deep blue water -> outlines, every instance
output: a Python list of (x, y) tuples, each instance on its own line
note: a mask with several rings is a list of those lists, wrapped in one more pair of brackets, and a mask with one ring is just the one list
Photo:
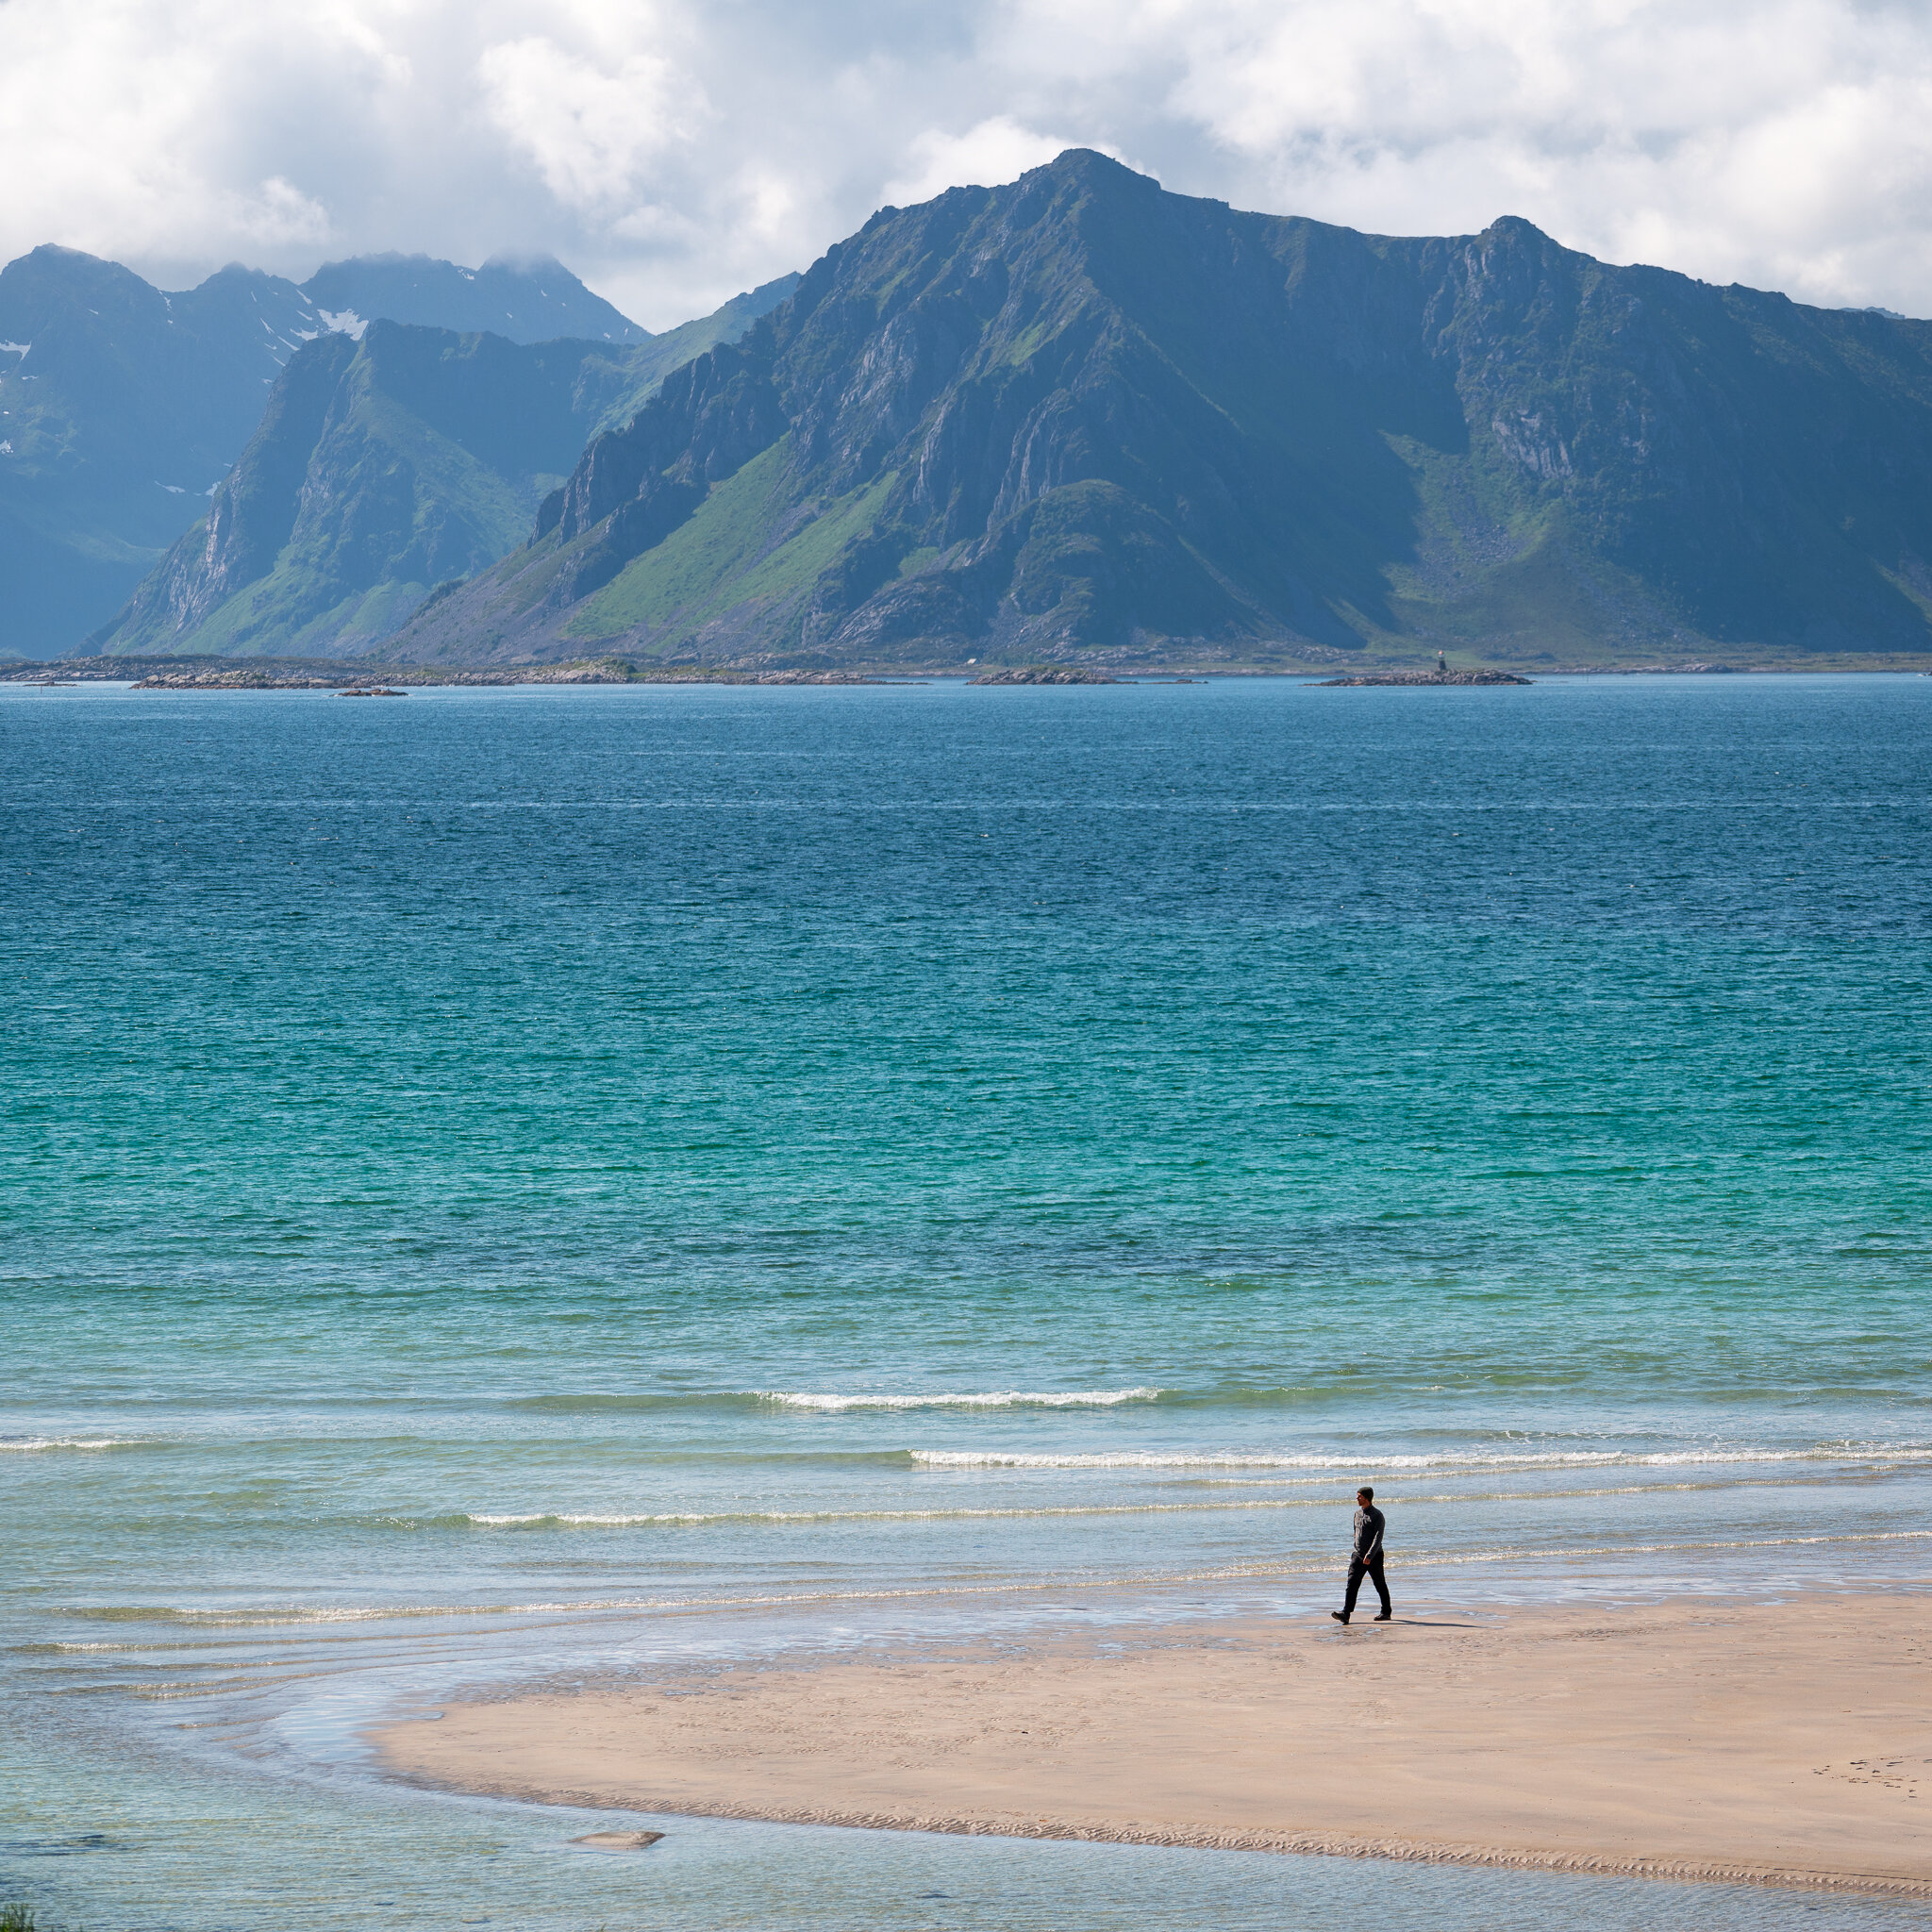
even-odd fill
[[(0, 1822), (0, 1886), (87, 1926), (242, 1927), (263, 1898), (288, 1925), (443, 1925), (468, 1916), (573, 1929), (615, 1910), (549, 1815), (398, 1796), (359, 1768), (357, 1726), (396, 1701), (582, 1660), (638, 1669), (923, 1633), (1325, 1605), (1355, 1482), (1383, 1491), (1401, 1590), (1466, 1603), (1924, 1581), (1932, 1540), (1926, 1220), (1932, 680), (1911, 676), (1552, 680), (1525, 689), (1324, 691), (1278, 681), (1105, 688), (458, 690), (342, 708), (330, 694), (0, 690), (8, 1107), (0, 1135), (9, 1704), (31, 1717)], [(1048, 1845), (989, 1863), (982, 1845), (682, 1823), (652, 1869), (654, 1924), (1291, 1925), (1370, 1912), (1391, 1925), (1785, 1925), (1817, 1906), (1793, 1896)], [(42, 1856), (97, 1819), (112, 1849)], [(1903, 1909), (1831, 1902), (1834, 1925)], [(342, 1903), (341, 1844), (370, 1859)]]

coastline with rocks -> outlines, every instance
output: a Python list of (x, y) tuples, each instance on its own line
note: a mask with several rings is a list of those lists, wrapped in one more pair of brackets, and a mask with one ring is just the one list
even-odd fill
[(1359, 675), (1314, 681), (1321, 688), (1385, 686), (1463, 686), (1530, 685), (1534, 680), (1510, 673), (1489, 670), (1441, 672), (1409, 672)]

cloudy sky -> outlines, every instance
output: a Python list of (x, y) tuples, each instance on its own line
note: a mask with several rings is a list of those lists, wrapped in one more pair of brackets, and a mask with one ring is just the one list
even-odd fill
[(882, 203), (910, 203), (954, 183), (1002, 181), (1073, 143), (1102, 147), (1182, 192), (1391, 232), (1469, 232), (1514, 212), (1590, 253), (1787, 290), (1802, 299), (1932, 314), (1932, 0), (0, 0), (0, 260), (49, 240), (119, 258), (172, 288), (235, 258), (301, 276), (330, 256), (395, 248), (476, 262), (496, 252), (552, 251), (644, 325), (662, 327), (814, 257)]

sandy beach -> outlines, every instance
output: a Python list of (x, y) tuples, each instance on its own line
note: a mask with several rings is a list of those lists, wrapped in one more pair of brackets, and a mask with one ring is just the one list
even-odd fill
[(1247, 1621), (891, 1656), (460, 1705), (374, 1734), (388, 1768), (413, 1781), (538, 1799), (804, 1823), (1368, 1856), (1932, 1893), (1932, 1596), (1874, 1595), (1756, 1605), (1403, 1612), (1392, 1624)]

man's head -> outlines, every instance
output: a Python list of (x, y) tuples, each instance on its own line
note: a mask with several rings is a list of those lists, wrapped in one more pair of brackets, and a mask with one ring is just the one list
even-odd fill
[(1357, 1491), (1357, 1500), (1359, 1505), (1365, 1507), (1372, 1505), (1374, 1493), (1372, 1487), (1364, 1486)]

